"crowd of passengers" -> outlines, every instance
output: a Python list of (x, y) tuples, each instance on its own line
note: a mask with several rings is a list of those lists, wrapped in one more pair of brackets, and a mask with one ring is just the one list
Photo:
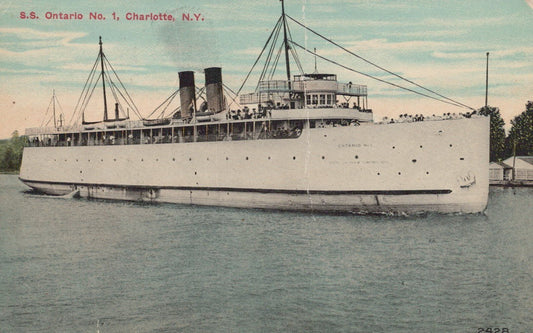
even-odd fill
[[(29, 145), (34, 147), (45, 146), (79, 146), (116, 145), (143, 144), (153, 144), (172, 143), (200, 141), (222, 141), (245, 140), (253, 139), (251, 132), (225, 133), (225, 132), (206, 134), (199, 131), (196, 136), (196, 141), (192, 134), (181, 136), (162, 135), (144, 136), (143, 138), (134, 136), (130, 134), (126, 137), (121, 137), (117, 138), (113, 135), (104, 135), (97, 139), (91, 138), (88, 142), (86, 138), (79, 140), (74, 140), (70, 137), (62, 138), (58, 140), (50, 138), (41, 140), (36, 136), (29, 141)], [(258, 138), (263, 139), (272, 139), (295, 138), (301, 136), (301, 128), (296, 126), (290, 129), (282, 127), (268, 131), (259, 133)]]
[[(254, 108), (251, 111), (246, 105), (243, 109), (231, 110), (226, 114), (226, 119), (230, 120), (234, 120), (257, 119), (264, 118), (268, 115), (270, 118), (273, 107), (261, 107), (260, 104), (258, 109)], [(372, 112), (372, 110), (364, 109), (362, 108), (354, 102), (351, 108), (354, 109), (356, 109), (361, 112)], [(344, 103), (337, 103), (335, 106), (338, 108), (350, 108), (348, 101)], [(274, 109), (290, 109), (290, 106), (287, 104), (280, 104)], [(328, 107), (332, 108), (334, 106), (320, 106), (323, 107)]]
[(411, 114), (400, 114), (398, 118), (392, 118), (384, 117), (380, 124), (391, 123), (417, 122), (422, 121), (429, 120), (427, 121), (444, 120), (457, 119), (466, 118), (470, 118), (479, 114), (475, 111), (464, 113), (444, 113), (441, 115), (424, 116), (423, 114), (409, 115)]

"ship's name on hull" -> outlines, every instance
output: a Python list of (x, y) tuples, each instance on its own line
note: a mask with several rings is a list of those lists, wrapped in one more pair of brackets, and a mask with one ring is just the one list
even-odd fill
[(372, 144), (360, 143), (342, 143), (337, 145), (338, 148), (355, 148), (368, 147), (366, 148), (372, 147)]

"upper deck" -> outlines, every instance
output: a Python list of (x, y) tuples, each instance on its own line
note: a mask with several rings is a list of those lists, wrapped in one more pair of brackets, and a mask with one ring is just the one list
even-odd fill
[[(324, 74), (315, 73), (311, 74), (295, 75), (293, 80), (289, 81), (285, 80), (276, 80), (260, 81), (256, 92), (242, 95), (240, 97), (240, 104), (252, 104), (261, 103), (271, 100), (280, 95), (294, 95), (290, 99), (300, 103), (299, 104), (303, 106), (312, 107), (320, 101), (320, 95), (325, 96), (324, 101), (321, 105), (331, 105), (335, 104), (340, 96), (363, 98), (366, 100), (367, 94), (367, 87), (364, 85), (353, 84), (352, 82), (344, 83), (338, 82), (335, 74)], [(313, 103), (313, 96), (317, 96), (317, 103)], [(281, 98), (287, 100), (287, 96)], [(329, 104), (327, 102), (329, 95)]]

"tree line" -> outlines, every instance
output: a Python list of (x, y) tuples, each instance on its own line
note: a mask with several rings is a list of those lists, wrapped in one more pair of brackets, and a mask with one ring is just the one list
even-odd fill
[(499, 108), (490, 106), (482, 107), (479, 111), (480, 114), (490, 116), (490, 161), (500, 161), (505, 159), (514, 155), (519, 156), (533, 156), (533, 101), (528, 101), (523, 112), (511, 120), (511, 128), (507, 136), (505, 133), (504, 127), (505, 123), (500, 114)]

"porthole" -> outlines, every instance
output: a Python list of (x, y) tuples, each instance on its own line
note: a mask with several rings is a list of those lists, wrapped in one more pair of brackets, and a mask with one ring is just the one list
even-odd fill
[(116, 159), (112, 159), (115, 161), (116, 163)]
[(418, 147), (423, 148), (423, 146), (421, 145)]
[(296, 156), (293, 156), (293, 160), (296, 160)]
[(160, 160), (157, 158), (156, 161), (157, 162)]
[(449, 143), (449, 147), (452, 147), (454, 145), (450, 144)]
[(429, 175), (429, 172), (426, 172), (426, 175)]
[(416, 159), (412, 159), (412, 162), (415, 163), (418, 161)]
[(194, 174), (197, 175), (197, 171), (195, 171)]
[(465, 159), (462, 157), (459, 159), (462, 161)]
[(192, 161), (192, 159), (193, 158), (189, 157), (189, 161)]
[(377, 174), (379, 177), (380, 173), (380, 172), (378, 172)]
[(245, 159), (248, 160), (249, 160), (249, 157), (247, 155)]
[(172, 161), (175, 161), (175, 158), (172, 158)]
[(358, 155), (354, 155), (356, 156), (353, 158), (358, 159), (359, 158)]
[(141, 157), (141, 162), (143, 162), (144, 161)]
[(395, 149), (397, 147), (393, 146), (392, 145), (392, 149)]
[(209, 161), (209, 157), (207, 157), (206, 160)]
[(268, 160), (271, 160), (271, 158), (272, 157), (268, 156)]
[(229, 160), (228, 156), (227, 158), (226, 156), (226, 160)]
[(101, 162), (103, 162), (103, 159), (101, 159)]
[(398, 175), (401, 175), (401, 172), (398, 172)]
[(322, 158), (323, 161), (325, 158), (325, 156), (320, 157)]

